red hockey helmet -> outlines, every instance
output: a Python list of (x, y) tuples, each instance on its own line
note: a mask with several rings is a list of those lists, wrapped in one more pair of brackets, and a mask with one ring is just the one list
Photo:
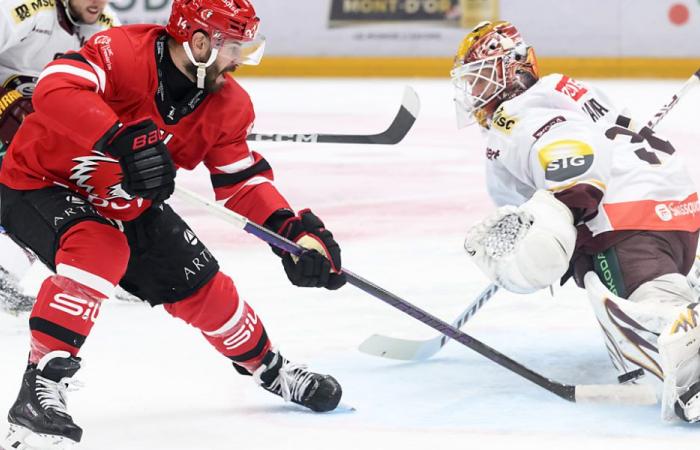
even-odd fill
[[(237, 64), (254, 65), (259, 64), (265, 49), (265, 39), (257, 33), (260, 20), (257, 16), (252, 4), (247, 0), (174, 0), (170, 17), (166, 29), (169, 35), (182, 45), (188, 58), (197, 68), (197, 88), (204, 88), (204, 82), (207, 68), (213, 64), (220, 53), (226, 56)], [(200, 62), (195, 59), (189, 46), (189, 42), (193, 34), (201, 30), (206, 33), (211, 41), (212, 50), (207, 62)]]
[(476, 26), (463, 40), (458, 50), (451, 76), (456, 89), (455, 101), (460, 125), (464, 126), (476, 122), (488, 129), (493, 113), (502, 102), (513, 98), (531, 87), (539, 78), (537, 61), (533, 49), (525, 43), (517, 29), (508, 21), (483, 22)]
[(253, 5), (248, 0), (174, 0), (170, 17), (165, 30), (180, 43), (188, 42), (194, 33), (198, 31), (205, 31), (213, 41), (233, 40), (245, 42), (253, 40), (256, 35), (260, 20), (256, 15)]

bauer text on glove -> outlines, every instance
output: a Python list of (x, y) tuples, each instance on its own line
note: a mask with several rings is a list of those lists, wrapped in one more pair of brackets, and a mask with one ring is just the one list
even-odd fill
[(154, 122), (148, 118), (140, 121), (125, 125), (120, 128), (112, 135), (108, 137), (103, 145), (97, 144), (98, 150), (102, 147), (104, 151), (118, 159), (123, 174), (122, 187), (128, 194), (157, 202), (164, 202), (174, 191), (174, 182), (176, 170), (166, 146), (160, 137), (160, 133)]

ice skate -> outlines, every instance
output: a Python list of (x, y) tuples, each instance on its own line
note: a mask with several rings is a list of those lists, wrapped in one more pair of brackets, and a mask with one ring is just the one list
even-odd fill
[(680, 395), (675, 405), (675, 413), (684, 421), (693, 423), (700, 422), (700, 380), (694, 384), (684, 393)]
[(75, 382), (71, 379), (80, 367), (80, 359), (73, 357), (66, 351), (53, 351), (42, 358), (37, 365), (30, 364), (25, 372), (18, 398), (8, 413), (9, 430), (2, 444), (4, 450), (62, 450), (71, 448), (82, 438), (82, 429), (74, 423), (66, 408), (66, 393)]
[(292, 363), (275, 350), (269, 350), (263, 359), (263, 364), (253, 374), (254, 380), (266, 390), (280, 396), (285, 400), (304, 406), (316, 412), (326, 412), (334, 410), (339, 404), (342, 394), (341, 385), (331, 375), (323, 375), (312, 372), (304, 365)]
[(658, 341), (664, 374), (664, 389), (662, 401), (662, 417), (668, 421), (678, 418), (687, 422), (700, 422), (700, 328), (698, 320), (700, 317), (697, 304), (691, 304), (679, 315), (677, 320), (666, 327), (660, 336)]

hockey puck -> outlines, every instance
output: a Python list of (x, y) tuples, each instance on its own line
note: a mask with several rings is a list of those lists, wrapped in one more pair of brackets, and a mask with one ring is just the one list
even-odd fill
[(642, 368), (637, 369), (618, 376), (618, 383), (623, 384), (635, 381), (640, 378), (644, 376), (645, 372)]

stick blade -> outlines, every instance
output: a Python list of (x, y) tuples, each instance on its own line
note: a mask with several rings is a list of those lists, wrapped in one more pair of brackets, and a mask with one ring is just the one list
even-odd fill
[(634, 405), (652, 405), (658, 403), (656, 393), (652, 386), (645, 384), (631, 384), (627, 385), (577, 385), (575, 388), (575, 402), (600, 403), (608, 403)]
[(402, 105), (414, 118), (418, 116), (420, 109), (420, 100), (416, 91), (411, 87), (406, 85), (404, 92), (402, 101)]
[(358, 348), (363, 353), (374, 356), (397, 360), (408, 361), (424, 360), (429, 358), (439, 351), (441, 347), (439, 339), (426, 341), (400, 339), (382, 335), (374, 334), (361, 343)]

